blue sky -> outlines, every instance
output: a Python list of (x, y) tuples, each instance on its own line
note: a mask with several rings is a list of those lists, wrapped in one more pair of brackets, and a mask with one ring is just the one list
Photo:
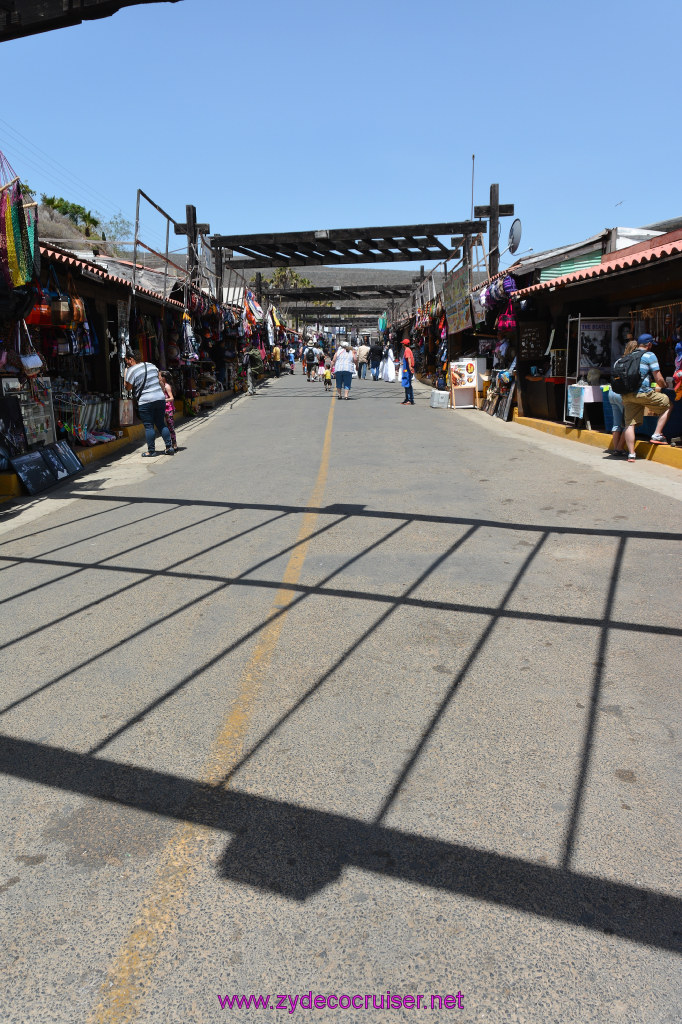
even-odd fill
[[(239, 5), (223, 0), (185, 0), (130, 8), (102, 21), (0, 44), (2, 79), (12, 84), (0, 114), (0, 147), (22, 178), (40, 191), (60, 194), (108, 216), (119, 209), (132, 220), (136, 189), (140, 186), (180, 221), (189, 201), (214, 232), (231, 233), (420, 223), (465, 219), (471, 214), (471, 154), (476, 153), (475, 203), (487, 203), (490, 181), (499, 181), (501, 202), (514, 202), (524, 228), (521, 248), (539, 251), (617, 225), (635, 226), (682, 214), (679, 112), (681, 0), (575, 0), (568, 4), (531, 0), (471, 5), (454, 0), (343, 0), (263, 0), (257, 5)], [(159, 218), (145, 212), (142, 235), (154, 246), (164, 233)]]

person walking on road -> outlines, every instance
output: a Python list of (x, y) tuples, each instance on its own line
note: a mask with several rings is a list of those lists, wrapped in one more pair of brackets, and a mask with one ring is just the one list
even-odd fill
[(395, 358), (393, 350), (389, 342), (385, 349), (384, 353), (382, 375), (383, 380), (394, 383), (396, 374), (395, 371)]
[(401, 379), (402, 386), (405, 388), (405, 398), (401, 405), (414, 405), (414, 398), (412, 381), (414, 373), (414, 356), (410, 347), (410, 341), (407, 337), (403, 342), (403, 353), (401, 367), (402, 374)]
[(636, 462), (635, 445), (635, 428), (643, 423), (644, 410), (646, 406), (655, 408), (660, 412), (655, 431), (649, 440), (654, 444), (668, 444), (667, 440), (662, 433), (670, 412), (670, 401), (667, 395), (651, 387), (654, 381), (662, 388), (667, 387), (666, 382), (661, 373), (657, 359), (652, 349), (656, 342), (651, 334), (645, 333), (639, 336), (636, 352), (640, 354), (639, 371), (640, 385), (638, 390), (622, 394), (624, 408), (625, 426), (624, 436), (628, 451), (628, 462)]
[(262, 368), (262, 359), (259, 350), (253, 346), (246, 346), (242, 359), (242, 366), (246, 369), (248, 394), (252, 396), (256, 394), (254, 383), (254, 370)]
[(281, 351), (279, 343), (277, 341), (272, 350), (272, 355), (275, 377), (278, 378), (281, 376)]
[(305, 354), (305, 363), (307, 374), (307, 380), (310, 382), (312, 373), (316, 364), (316, 355), (314, 347), (313, 348), (312, 344), (307, 347)]
[(352, 373), (355, 366), (356, 354), (351, 351), (349, 341), (343, 340), (336, 352), (332, 363), (331, 370), (336, 375), (337, 399), (341, 399), (348, 400), (351, 386)]
[(370, 347), (369, 355), (371, 375), (373, 380), (379, 380), (379, 372), (382, 356), (382, 349), (380, 345), (375, 342)]
[(291, 345), (288, 351), (288, 355), (289, 367), (290, 375), (293, 375), (295, 371), (295, 353), (294, 349)]
[(158, 369), (152, 362), (142, 362), (139, 350), (128, 349), (124, 360), (126, 367), (124, 385), (127, 391), (131, 392), (137, 403), (139, 420), (144, 424), (147, 452), (143, 453), (143, 457), (154, 457), (156, 453), (155, 429), (159, 432), (165, 444), (165, 455), (175, 455), (170, 432), (165, 421), (166, 394), (163, 388), (163, 382)]
[(358, 348), (357, 352), (358, 368), (358, 379), (366, 379), (367, 368), (370, 352), (370, 348), (367, 343), (367, 339), (363, 338), (362, 344)]

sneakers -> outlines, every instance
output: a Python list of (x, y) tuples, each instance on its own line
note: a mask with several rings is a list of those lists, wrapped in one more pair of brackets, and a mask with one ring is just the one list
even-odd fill
[(633, 463), (638, 460), (637, 459), (636, 455), (633, 451), (633, 453), (628, 453), (627, 458), (627, 462), (629, 463)]
[(667, 439), (661, 434), (653, 434), (650, 439), (651, 443), (659, 445), (664, 445), (668, 444)]
[(165, 454), (167, 455), (174, 456), (176, 453), (174, 447), (170, 447), (165, 449)]

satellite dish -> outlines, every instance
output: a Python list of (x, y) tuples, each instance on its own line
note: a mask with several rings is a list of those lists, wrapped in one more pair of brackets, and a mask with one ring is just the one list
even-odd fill
[(521, 239), (522, 225), (520, 219), (516, 218), (513, 222), (510, 229), (508, 243), (508, 249), (513, 254), (518, 250)]

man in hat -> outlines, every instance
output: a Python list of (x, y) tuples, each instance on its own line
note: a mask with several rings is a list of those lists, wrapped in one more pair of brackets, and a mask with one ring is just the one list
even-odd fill
[(656, 430), (650, 439), (652, 444), (668, 444), (662, 432), (670, 412), (670, 401), (667, 395), (652, 387), (654, 380), (662, 389), (667, 386), (662, 374), (656, 357), (652, 350), (657, 343), (651, 334), (645, 333), (639, 336), (637, 350), (640, 354), (640, 386), (637, 392), (622, 394), (624, 410), (625, 427), (624, 436), (628, 451), (628, 462), (636, 462), (635, 447), (635, 427), (642, 424), (645, 407), (655, 408), (660, 413), (656, 426)]

